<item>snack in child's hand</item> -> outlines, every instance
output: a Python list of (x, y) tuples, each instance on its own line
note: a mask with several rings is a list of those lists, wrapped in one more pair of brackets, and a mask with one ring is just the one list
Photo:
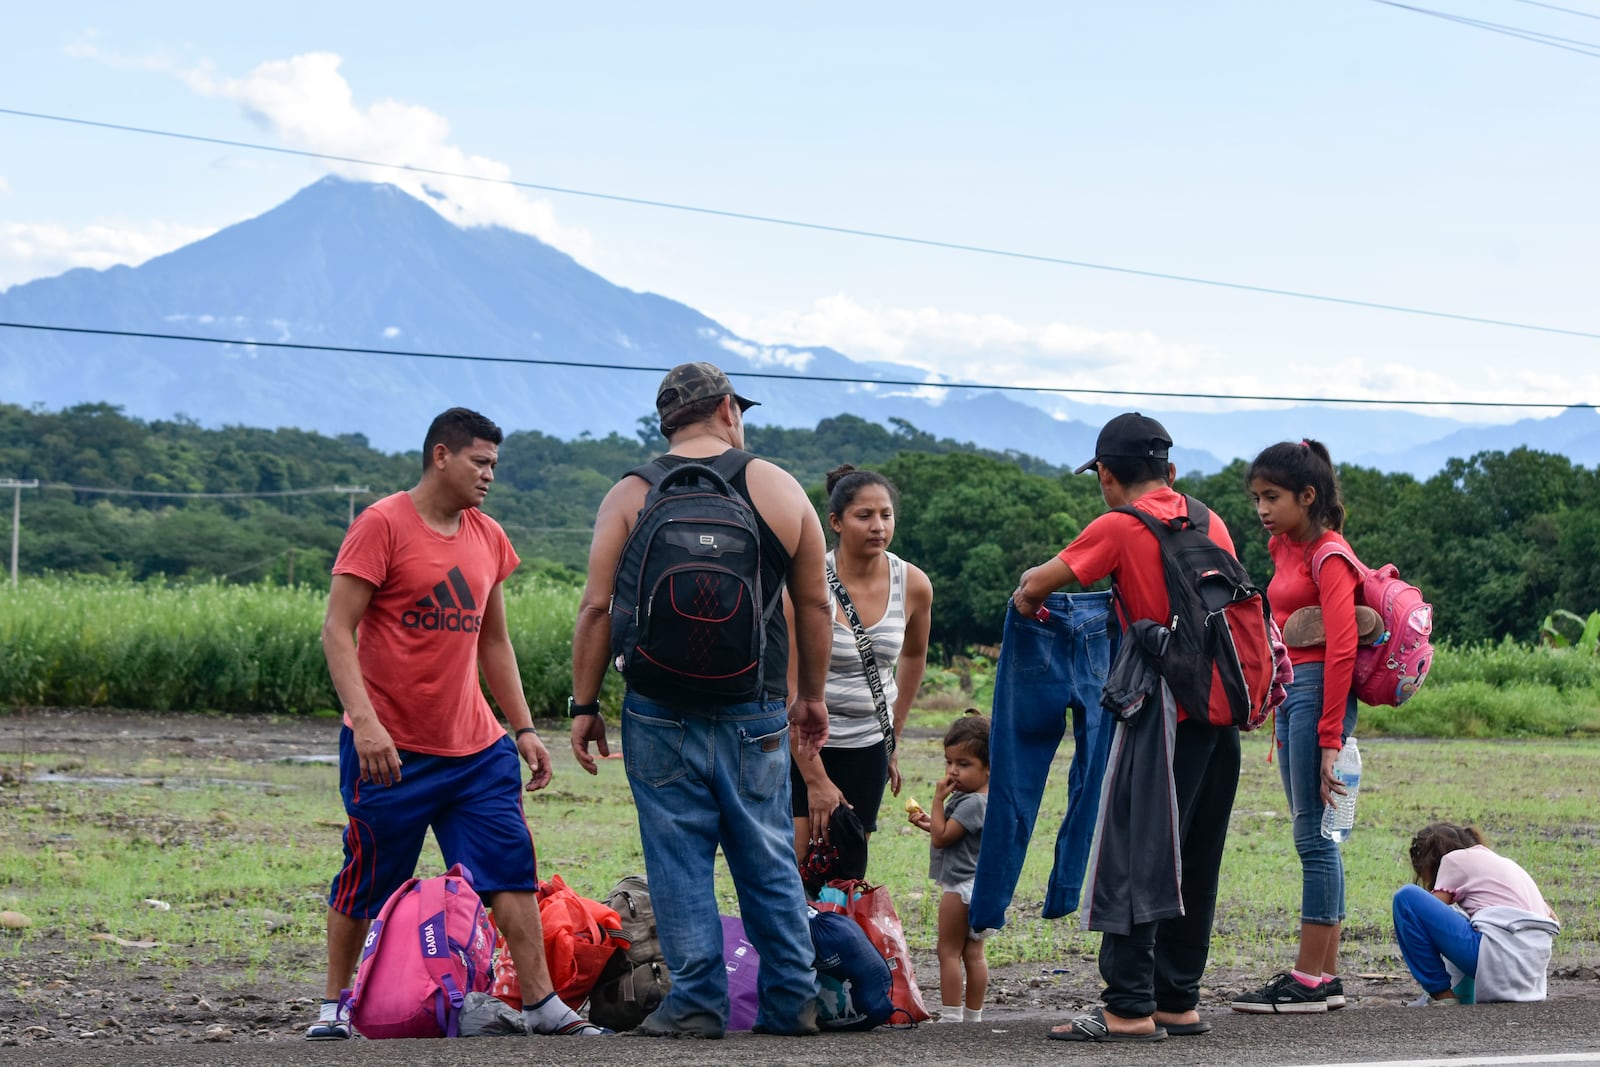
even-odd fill
[(908, 816), (914, 816), (922, 813), (923, 810), (919, 803), (913, 798), (908, 796), (905, 802), (904, 808)]

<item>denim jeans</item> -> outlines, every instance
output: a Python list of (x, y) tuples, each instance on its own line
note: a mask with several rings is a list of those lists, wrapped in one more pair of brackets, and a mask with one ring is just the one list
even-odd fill
[[(1301, 922), (1334, 926), (1345, 919), (1345, 882), (1340, 845), (1320, 834), (1324, 808), (1321, 796), (1321, 752), (1318, 728), (1323, 706), (1322, 663), (1297, 664), (1285, 702), (1277, 709), (1275, 727), (1280, 772), (1293, 821), (1294, 842), (1302, 867)], [(1340, 738), (1346, 738), (1356, 729), (1357, 705), (1353, 692), (1348, 701)]]
[(623, 758), (635, 803), (660, 942), (671, 977), (671, 990), (643, 1026), (656, 1030), (718, 1036), (726, 1032), (729, 1004), (722, 931), (714, 882), (714, 861), (719, 844), (732, 875), (747, 935), (760, 955), (758, 1027), (777, 1033), (815, 1033), (818, 987), (804, 893), (793, 849), (793, 825), (790, 814), (788, 729), (784, 701), (755, 702), (703, 710), (659, 703), (630, 692), (625, 695), (622, 717)]
[(1447, 960), (1470, 979), (1476, 974), (1481, 936), (1463, 912), (1446, 904), (1420, 885), (1410, 884), (1401, 888), (1393, 898), (1392, 912), (1396, 935), (1406, 965), (1426, 993), (1435, 995), (1451, 989), (1451, 977), (1443, 961)]
[(1008, 601), (994, 691), (991, 727), (989, 803), (968, 921), (977, 929), (1002, 927), (1023, 865), (1050, 768), (1070, 717), (1074, 749), (1068, 773), (1068, 806), (1055, 843), (1055, 857), (1042, 912), (1044, 918), (1059, 918), (1077, 909), (1094, 829), (1114, 721), (1100, 706), (1100, 696), (1120, 632), (1108, 592), (1048, 595), (1044, 603), (1050, 617), (1042, 621), (1020, 615)]

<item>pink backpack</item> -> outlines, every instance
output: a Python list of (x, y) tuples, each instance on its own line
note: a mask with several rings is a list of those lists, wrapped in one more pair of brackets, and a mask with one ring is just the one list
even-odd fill
[(1317, 550), (1311, 561), (1312, 580), (1318, 581), (1322, 565), (1330, 556), (1341, 556), (1351, 562), (1358, 576), (1357, 603), (1371, 608), (1380, 614), (1385, 630), (1375, 644), (1358, 648), (1352, 685), (1358, 700), (1371, 706), (1400, 706), (1415, 694), (1425, 680), (1433, 658), (1431, 639), (1433, 610), (1418, 588), (1403, 581), (1392, 563), (1371, 570), (1340, 545), (1330, 543)]
[(460, 1011), (468, 992), (487, 992), (492, 984), (491, 962), (495, 936), (484, 907), (473, 887), (470, 871), (458, 863), (444, 875), (427, 879), (410, 878), (388, 898), (369, 930), (349, 997), (351, 1024), (364, 1037), (372, 1039), (458, 1037)]

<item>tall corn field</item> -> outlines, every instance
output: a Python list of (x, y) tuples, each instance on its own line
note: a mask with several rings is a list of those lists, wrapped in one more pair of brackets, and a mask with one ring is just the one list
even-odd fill
[[(310, 713), (338, 707), (319, 641), (326, 593), (278, 586), (220, 584), (172, 585), (86, 578), (51, 577), (23, 580), (17, 589), (0, 588), (0, 704), (282, 714)], [(536, 715), (555, 714), (570, 687), (570, 643), (578, 591), (537, 579), (506, 590), (508, 621), (529, 701)]]

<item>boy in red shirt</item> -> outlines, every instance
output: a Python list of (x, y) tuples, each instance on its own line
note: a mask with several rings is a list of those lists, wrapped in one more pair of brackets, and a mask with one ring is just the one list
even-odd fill
[[(1220, 865), (1240, 768), (1239, 730), (1210, 725), (1204, 709), (1179, 709), (1171, 764), (1180, 830), (1182, 915), (1131, 926), (1127, 934), (1103, 932), (1099, 961), (1105, 1006), (1051, 1030), (1052, 1039), (1087, 1041), (1149, 1041), (1210, 1031), (1197, 1012), (1201, 976), (1207, 961)], [(1166, 623), (1170, 615), (1163, 560), (1156, 537), (1136, 516), (1109, 511), (1093, 520), (1059, 555), (1025, 572), (1012, 599), (1019, 613), (1034, 615), (1048, 594), (1071, 583), (1087, 586), (1109, 576), (1116, 586), (1124, 628), (1139, 618)], [(1074, 472), (1095, 471), (1108, 508), (1130, 506), (1164, 521), (1186, 513), (1185, 498), (1169, 486), (1176, 471), (1167, 460), (1172, 439), (1160, 422), (1135, 412), (1110, 419), (1097, 438), (1095, 457)], [(1212, 512), (1207, 534), (1230, 553), (1234, 548), (1224, 522)]]
[[(499, 524), (478, 510), (494, 478), (502, 432), (492, 421), (466, 408), (452, 408), (435, 418), (424, 439), (422, 476), (415, 488), (386, 497), (365, 510), (350, 527), (335, 563), (322, 641), (332, 679), (345, 711), (340, 743), (341, 790), (349, 820), (344, 835), (345, 862), (330, 891), (327, 919), (328, 976), (319, 1021), (306, 1031), (308, 1040), (348, 1040), (352, 1031), (338, 998), (351, 979), (371, 921), (394, 890), (413, 873), (430, 826), (448, 865), (462, 862), (505, 936), (522, 984), (525, 1024), (529, 1033), (595, 1035), (611, 1033), (586, 1021), (555, 995), (544, 954), (534, 845), (522, 806), (521, 760), (530, 766), (529, 792), (551, 781), (550, 758), (533, 725), (506, 624), (502, 584), (520, 561)], [(510, 735), (495, 717), (479, 685), (479, 669), (514, 731)]]

